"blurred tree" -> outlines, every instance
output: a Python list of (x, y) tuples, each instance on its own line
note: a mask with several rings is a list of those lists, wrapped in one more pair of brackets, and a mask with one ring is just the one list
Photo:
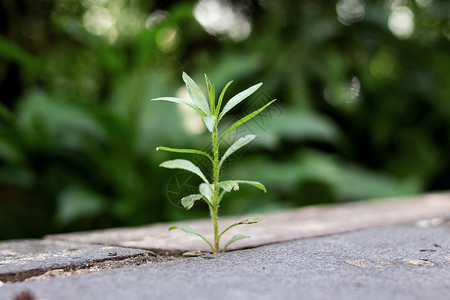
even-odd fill
[(186, 71), (198, 80), (204, 71), (220, 89), (231, 78), (236, 81), (227, 92), (231, 95), (257, 82), (264, 82), (263, 91), (233, 111), (236, 118), (268, 98), (279, 98), (278, 106), (245, 128), (261, 136), (250, 148), (239, 153), (240, 165), (230, 164), (224, 176), (255, 178), (267, 184), (270, 194), (262, 199), (249, 189), (230, 198), (222, 208), (224, 213), (244, 213), (310, 204), (392, 196), (449, 188), (450, 86), (448, 46), (450, 37), (449, 2), (434, 0), (340, 0), (335, 2), (306, 0), (229, 0), (169, 1), (80, 0), (0, 1), (0, 238), (35, 237), (54, 232), (140, 224), (171, 219), (202, 216), (202, 207), (196, 209), (197, 214), (185, 214), (177, 201), (175, 179), (156, 166), (171, 155), (153, 151), (157, 145), (200, 146), (191, 144), (189, 134), (203, 134), (203, 128), (184, 111), (174, 116), (171, 105), (151, 104), (146, 100), (156, 96), (182, 94), (181, 72)]

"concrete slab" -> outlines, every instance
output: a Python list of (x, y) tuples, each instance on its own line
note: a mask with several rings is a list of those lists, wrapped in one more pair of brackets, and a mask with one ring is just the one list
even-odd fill
[(416, 225), (398, 225), (293, 241), (215, 255), (184, 259), (168, 262), (99, 272), (90, 274), (32, 282), (6, 284), (0, 288), (0, 299), (11, 300), (17, 293), (27, 290), (41, 300), (64, 299), (129, 299), (199, 299), (285, 299), (332, 300), (339, 299), (354, 300), (358, 299), (373, 300), (385, 299), (396, 300), (410, 300), (419, 299), (448, 300), (450, 293), (450, 225), (422, 224)]
[[(237, 233), (249, 235), (252, 239), (245, 239), (232, 244), (229, 249), (241, 249), (302, 238), (325, 235), (393, 224), (400, 224), (424, 219), (444, 217), (450, 215), (450, 193), (438, 193), (420, 196), (369, 201), (336, 205), (314, 206), (264, 215), (262, 222), (255, 225), (238, 226), (232, 229), (223, 236), (222, 241), (224, 243)], [(135, 228), (122, 228), (49, 236), (45, 238), (49, 239), (120, 246), (147, 249), (162, 254), (178, 254), (192, 250), (209, 251), (208, 246), (196, 236), (187, 234), (178, 230), (167, 232), (169, 225), (188, 225), (211, 240), (213, 235), (210, 220), (203, 220), (156, 224)], [(227, 217), (221, 218), (220, 223), (223, 229), (229, 225), (242, 220), (260, 215), (251, 215), (231, 218)], [(434, 221), (439, 222), (439, 218)]]
[(27, 278), (41, 275), (50, 270), (59, 269), (66, 269), (86, 266), (94, 262), (98, 262), (108, 260), (118, 260), (140, 256), (154, 256), (155, 254), (150, 251), (109, 246), (104, 246), (61, 241), (41, 240), (20, 240), (12, 241), (0, 242), (0, 282), (10, 282), (21, 281)]

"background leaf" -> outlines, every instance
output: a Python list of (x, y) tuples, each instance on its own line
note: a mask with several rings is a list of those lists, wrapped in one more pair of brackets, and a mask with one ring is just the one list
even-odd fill
[[(241, 136), (255, 133), (258, 137), (236, 163), (224, 164), (220, 178), (249, 178), (264, 183), (269, 193), (263, 198), (258, 190), (241, 188), (239, 193), (230, 193), (221, 208), (222, 216), (265, 212), (315, 204), (348, 202), (450, 189), (449, 139), (450, 125), (450, 58), (448, 54), (448, 1), (402, 1), (401, 8), (409, 13), (414, 29), (411, 36), (398, 36), (388, 22), (399, 9), (382, 1), (358, 1), (358, 9), (348, 14), (342, 1), (281, 0), (277, 1), (214, 1), (241, 20), (229, 28), (222, 19), (212, 24), (201, 23), (198, 13), (201, 1), (86, 1), (46, 0), (44, 5), (35, 5), (35, 1), (1, 1), (0, 8), (2, 34), (0, 44), (0, 193), (1, 197), (0, 224), (0, 239), (39, 238), (46, 234), (145, 224), (207, 216), (209, 207), (197, 204), (188, 212), (175, 205), (184, 196), (197, 192), (199, 181), (191, 172), (166, 172), (157, 166), (160, 162), (180, 158), (180, 154), (153, 150), (160, 144), (175, 148), (209, 150), (209, 134), (205, 134), (200, 114), (180, 106), (147, 100), (165, 95), (191, 100), (179, 75), (184, 71), (203, 81), (204, 72), (221, 90), (231, 78), (235, 82), (228, 86), (223, 102), (257, 82), (265, 82), (262, 87), (227, 113), (221, 121), (223, 130), (275, 98), (279, 99), (254, 118), (234, 130), (221, 142), (229, 146)], [(61, 195), (75, 188), (86, 194), (99, 196), (108, 205), (99, 205), (90, 213), (91, 202), (80, 200), (77, 216), (60, 222)], [(98, 23), (103, 19), (94, 17), (97, 10), (110, 16), (111, 25), (105, 28)], [(194, 155), (192, 162), (206, 172), (210, 162)], [(207, 26), (222, 25), (219, 31)]]

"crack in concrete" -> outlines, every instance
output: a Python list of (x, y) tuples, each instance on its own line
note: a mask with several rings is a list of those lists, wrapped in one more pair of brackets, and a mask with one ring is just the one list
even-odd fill
[(121, 268), (129, 266), (136, 266), (140, 265), (172, 260), (177, 258), (172, 256), (166, 257), (157, 255), (150, 252), (148, 253), (144, 253), (131, 255), (113, 256), (107, 258), (95, 260), (85, 263), (72, 264), (62, 267), (59, 266), (55, 267), (48, 267), (31, 269), (23, 271), (0, 274), (0, 281), (4, 284), (27, 281), (44, 279), (56, 277), (63, 277), (88, 273), (97, 272), (109, 269)]

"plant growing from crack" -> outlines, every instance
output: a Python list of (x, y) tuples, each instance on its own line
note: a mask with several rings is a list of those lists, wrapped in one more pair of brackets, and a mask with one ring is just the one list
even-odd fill
[[(263, 83), (256, 84), (232, 97), (222, 108), (223, 100), (226, 91), (232, 82), (228, 82), (222, 91), (217, 101), (215, 95), (215, 87), (205, 74), (205, 78), (209, 101), (198, 86), (184, 71), (182, 76), (185, 83), (192, 102), (178, 98), (168, 97), (163, 97), (152, 99), (154, 101), (168, 101), (186, 105), (200, 113), (204, 123), (211, 135), (212, 151), (212, 156), (204, 151), (192, 149), (179, 149), (159, 146), (156, 150), (201, 155), (211, 160), (213, 177), (211, 183), (206, 177), (199, 167), (190, 161), (182, 159), (169, 160), (160, 164), (161, 167), (172, 169), (182, 169), (198, 175), (203, 181), (199, 186), (199, 193), (186, 196), (181, 199), (181, 203), (188, 211), (196, 201), (203, 199), (209, 207), (213, 226), (214, 238), (213, 244), (189, 226), (171, 226), (169, 230), (179, 229), (187, 233), (194, 234), (198, 236), (208, 244), (214, 254), (220, 252), (219, 242), (224, 233), (238, 225), (258, 223), (263, 219), (259, 217), (247, 219), (231, 225), (219, 233), (218, 220), (218, 212), (221, 201), (226, 192), (239, 190), (239, 184), (249, 184), (266, 192), (265, 187), (260, 182), (243, 180), (230, 180), (220, 181), (220, 170), (226, 159), (235, 152), (255, 139), (256, 135), (247, 135), (238, 139), (221, 156), (219, 152), (219, 148), (222, 141), (228, 134), (260, 113), (276, 100), (272, 100), (260, 108), (237, 121), (222, 133), (219, 135), (219, 124), (222, 119), (230, 110), (256, 91)], [(231, 243), (249, 237), (241, 234), (235, 234), (223, 247), (221, 252), (225, 252)]]

